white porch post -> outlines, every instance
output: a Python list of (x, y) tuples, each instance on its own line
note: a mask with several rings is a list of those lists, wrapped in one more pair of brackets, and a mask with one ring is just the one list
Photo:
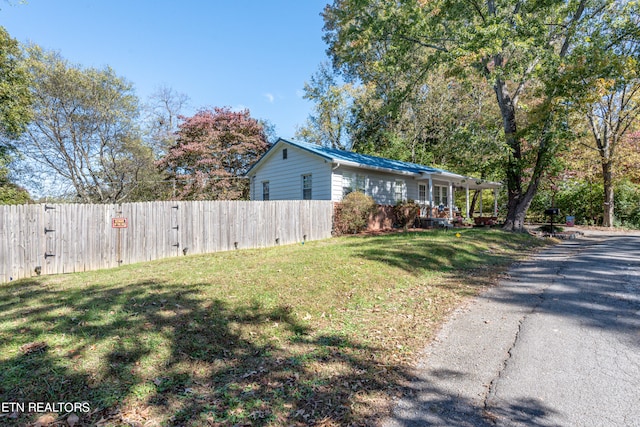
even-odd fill
[(467, 181), (466, 186), (466, 211), (465, 209), (466, 215), (466, 219), (468, 219), (470, 218), (470, 214), (469, 212), (470, 208), (469, 195), (469, 185)]
[(428, 182), (428, 202), (429, 206), (428, 211), (428, 218), (432, 218), (433, 198), (433, 184), (431, 175), (429, 175)]
[(498, 188), (494, 188), (494, 215), (492, 215), (497, 217), (498, 213)]
[(449, 212), (449, 219), (452, 220), (453, 218), (453, 199), (454, 201), (453, 192), (453, 183), (449, 182), (448, 200)]

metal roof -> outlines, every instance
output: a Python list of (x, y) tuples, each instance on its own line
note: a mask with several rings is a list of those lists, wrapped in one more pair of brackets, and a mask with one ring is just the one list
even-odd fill
[(473, 187), (500, 187), (501, 184), (468, 177), (444, 170), (414, 163), (406, 162), (368, 155), (342, 150), (304, 142), (288, 140), (279, 138), (258, 162), (253, 165), (246, 174), (247, 175), (264, 159), (266, 158), (271, 150), (280, 143), (285, 143), (319, 156), (334, 163), (341, 163), (364, 168), (393, 171), (404, 174), (427, 175), (440, 175), (448, 178), (452, 178), (457, 181), (471, 180), (475, 181)]

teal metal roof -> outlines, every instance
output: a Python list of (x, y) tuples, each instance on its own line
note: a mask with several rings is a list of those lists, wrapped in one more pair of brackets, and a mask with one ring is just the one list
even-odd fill
[(500, 188), (503, 184), (464, 176), (445, 170), (413, 163), (400, 161), (342, 150), (309, 143), (289, 140), (279, 138), (263, 156), (255, 163), (251, 167), (244, 176), (248, 176), (255, 167), (258, 166), (279, 143), (287, 144), (317, 155), (322, 158), (333, 163), (346, 163), (360, 167), (385, 170), (408, 174), (421, 174), (421, 173), (445, 176), (456, 179), (460, 182), (466, 182), (471, 184), (470, 188)]

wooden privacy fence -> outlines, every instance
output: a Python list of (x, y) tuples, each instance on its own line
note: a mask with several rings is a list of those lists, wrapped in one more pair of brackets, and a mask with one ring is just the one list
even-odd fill
[(38, 275), (87, 271), (181, 255), (207, 253), (237, 249), (256, 248), (327, 238), (331, 237), (333, 204), (329, 201), (215, 201), (130, 203), (117, 205), (51, 204), (0, 206), (0, 282)]

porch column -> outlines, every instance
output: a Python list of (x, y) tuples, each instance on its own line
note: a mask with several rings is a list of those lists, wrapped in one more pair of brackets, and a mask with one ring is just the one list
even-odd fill
[(449, 212), (449, 219), (452, 220), (453, 218), (453, 199), (454, 201), (453, 192), (453, 183), (449, 182), (448, 200)]
[(497, 217), (498, 213), (498, 192), (499, 192), (498, 188), (494, 188), (494, 215), (492, 215)]
[(428, 202), (429, 206), (428, 211), (428, 218), (432, 218), (433, 198), (433, 184), (431, 175), (429, 175), (428, 182)]
[(465, 209), (466, 215), (466, 219), (469, 219), (470, 217), (470, 211), (469, 213), (470, 208), (469, 195), (470, 195), (469, 190), (469, 185), (467, 181), (466, 186), (466, 211)]

